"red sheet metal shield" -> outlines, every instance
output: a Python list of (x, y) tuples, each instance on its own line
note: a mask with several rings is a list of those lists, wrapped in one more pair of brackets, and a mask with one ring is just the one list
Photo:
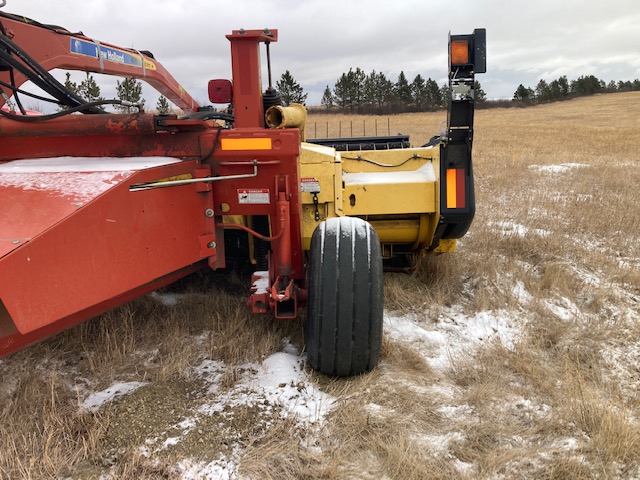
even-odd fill
[[(128, 191), (131, 184), (190, 174), (202, 166), (195, 162), (183, 162), (170, 158), (86, 159), (70, 158), (23, 160), (0, 164), (0, 355), (16, 349), (16, 343), (30, 343), (52, 333), (51, 325), (61, 323), (56, 331), (121, 303), (123, 298), (135, 291), (139, 294), (166, 283), (171, 275), (200, 267), (201, 261), (215, 254), (215, 249), (203, 249), (201, 238), (214, 238), (214, 223), (203, 214), (212, 204), (211, 192), (199, 192), (191, 185), (136, 192)], [(29, 341), (20, 335), (28, 335)]]

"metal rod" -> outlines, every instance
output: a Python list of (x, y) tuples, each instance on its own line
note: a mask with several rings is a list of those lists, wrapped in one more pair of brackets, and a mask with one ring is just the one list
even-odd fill
[(251, 174), (244, 174), (224, 176), (196, 178), (191, 179), (177, 180), (162, 182), (151, 182), (131, 185), (129, 188), (130, 191), (139, 191), (151, 189), (185, 185), (203, 182), (204, 183), (216, 181), (230, 180), (248, 178), (256, 177), (258, 173), (257, 161), (254, 161), (253, 167), (255, 171)]
[(270, 91), (272, 88), (272, 75), (271, 68), (270, 47), (270, 42), (265, 42), (266, 46), (267, 65), (268, 73), (268, 87)]

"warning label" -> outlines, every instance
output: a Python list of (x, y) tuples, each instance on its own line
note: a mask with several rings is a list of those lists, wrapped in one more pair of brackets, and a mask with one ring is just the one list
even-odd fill
[(270, 204), (270, 194), (269, 189), (238, 189), (238, 204)]
[(311, 177), (301, 178), (301, 191), (308, 193), (320, 193), (320, 185), (318, 179)]

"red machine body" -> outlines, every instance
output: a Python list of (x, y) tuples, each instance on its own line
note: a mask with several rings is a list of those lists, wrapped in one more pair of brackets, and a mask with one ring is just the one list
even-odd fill
[[(268, 274), (268, 289), (254, 289), (250, 304), (255, 312), (274, 311), (277, 317), (292, 317), (304, 302), (299, 186), (300, 132), (296, 129), (265, 130), (260, 75), (259, 43), (277, 41), (277, 31), (240, 31), (230, 34), (233, 71), (234, 129), (222, 128), (217, 122), (146, 114), (114, 114), (68, 115), (44, 121), (26, 122), (0, 115), (0, 355), (5, 355), (209, 265), (213, 269), (225, 267), (224, 243), (225, 229), (249, 227), (225, 222), (222, 216), (269, 216), (271, 255)], [(8, 35), (46, 69), (65, 68), (143, 78), (184, 110), (196, 110), (197, 104), (155, 59), (138, 52), (100, 43), (62, 29), (26, 23), (3, 15), (0, 19)], [(8, 73), (0, 70), (0, 81), (9, 82)], [(17, 76), (14, 80), (18, 87), (26, 78)]]

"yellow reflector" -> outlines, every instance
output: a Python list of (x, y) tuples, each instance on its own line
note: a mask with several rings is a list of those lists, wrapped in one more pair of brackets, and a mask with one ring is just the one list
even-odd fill
[(229, 138), (221, 140), (221, 146), (222, 150), (272, 150), (272, 142), (271, 138)]
[(446, 208), (456, 208), (457, 192), (457, 174), (456, 169), (447, 169), (446, 174)]
[(469, 63), (469, 49), (467, 41), (451, 41), (451, 65), (465, 65)]

